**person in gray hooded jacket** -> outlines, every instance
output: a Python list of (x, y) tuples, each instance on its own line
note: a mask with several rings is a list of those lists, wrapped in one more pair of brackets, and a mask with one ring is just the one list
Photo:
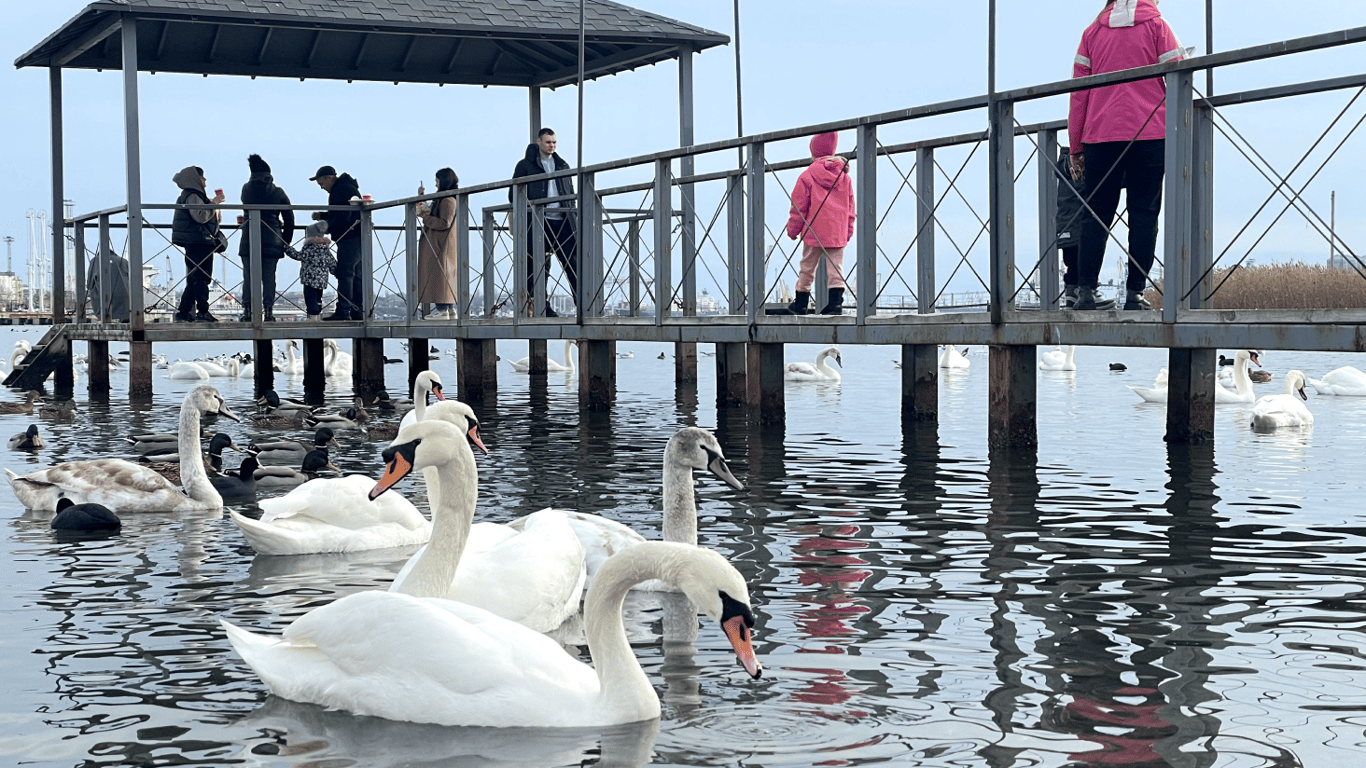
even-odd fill
[[(218, 245), (217, 234), (221, 215), (218, 210), (178, 208), (174, 211), (172, 225), (172, 243), (184, 250), (187, 273), (186, 282), (175, 319), (182, 322), (218, 322), (209, 312), (209, 289), (213, 264), (213, 255)], [(195, 166), (187, 166), (173, 176), (173, 181), (182, 191), (177, 200), (177, 205), (194, 204), (220, 204), (225, 199), (221, 192), (210, 200), (205, 191), (207, 183), (202, 168)], [(196, 303), (198, 307), (198, 314), (190, 314)]]

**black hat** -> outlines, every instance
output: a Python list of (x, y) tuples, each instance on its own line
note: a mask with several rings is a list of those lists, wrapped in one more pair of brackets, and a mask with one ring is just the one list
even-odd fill
[(247, 159), (249, 170), (253, 173), (271, 173), (270, 166), (257, 154), (251, 154)]
[(329, 176), (336, 176), (337, 174), (336, 170), (331, 165), (325, 165), (320, 167), (314, 176), (308, 180), (315, 181), (320, 177)]

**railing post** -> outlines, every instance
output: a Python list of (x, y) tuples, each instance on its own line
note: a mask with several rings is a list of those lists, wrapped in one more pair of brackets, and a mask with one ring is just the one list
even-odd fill
[(1190, 276), (1191, 294), (1188, 306), (1192, 309), (1204, 308), (1207, 304), (1208, 291), (1212, 289), (1212, 276), (1208, 272), (1213, 260), (1213, 145), (1214, 139), (1213, 108), (1206, 105), (1195, 107), (1192, 137), (1192, 177), (1190, 225), (1191, 229), (1191, 253)]
[(577, 242), (579, 253), (579, 271), (578, 284), (580, 296), (575, 297), (576, 306), (580, 308), (582, 317), (600, 317), (604, 314), (605, 298), (604, 294), (602, 236), (603, 222), (601, 202), (596, 193), (595, 174), (584, 171), (581, 175), (580, 200), (581, 229)]
[(1043, 129), (1038, 134), (1038, 214), (1039, 260), (1038, 279), (1041, 309), (1057, 310), (1060, 293), (1058, 273), (1058, 249), (1057, 215), (1059, 178), (1057, 167), (1058, 150), (1056, 129)]
[(655, 172), (653, 196), (654, 200), (653, 222), (655, 239), (655, 325), (661, 325), (670, 312), (672, 300), (671, 268), (672, 264), (672, 172), (670, 159), (655, 160)]
[(876, 190), (877, 124), (868, 123), (859, 126), (856, 157), (857, 169), (855, 182), (857, 189), (855, 205), (857, 214), (856, 225), (857, 244), (856, 248), (857, 284), (856, 323), (863, 324), (868, 316), (877, 315), (877, 203)]
[(531, 231), (528, 213), (527, 185), (523, 183), (514, 186), (513, 193), (512, 209), (509, 215), (509, 226), (512, 231), (513, 255), (514, 308), (512, 313), (514, 326), (519, 324), (523, 311), (535, 297), (534, 292), (530, 295), (525, 287), (528, 279), (527, 264), (527, 256)]
[(1167, 323), (1176, 323), (1179, 306), (1189, 287), (1192, 263), (1191, 255), (1192, 153), (1193, 84), (1191, 71), (1167, 73), (1166, 78), (1166, 131), (1165, 136), (1163, 221), (1164, 241), (1163, 320)]
[(935, 312), (935, 239), (936, 233), (934, 203), (934, 148), (923, 147), (916, 150), (917, 272), (916, 288), (917, 294), (917, 313), (928, 314)]
[[(482, 271), (482, 284), (484, 300), (484, 318), (493, 318), (498, 298), (496, 290), (496, 257), (497, 227), (494, 213), (488, 210), (483, 210), (481, 238), (483, 256)], [(516, 264), (520, 261), (514, 252), (513, 264), (514, 282), (512, 300), (517, 301), (518, 270)], [(513, 309), (514, 325), (519, 305)], [(514, 251), (516, 247), (514, 237)]]
[(374, 299), (373, 231), (372, 212), (369, 207), (362, 203), (360, 216), (361, 232), (361, 263), (363, 315), (363, 323), (368, 326), (373, 319)]
[(728, 313), (733, 315), (746, 312), (746, 291), (745, 250), (746, 237), (745, 216), (745, 178), (741, 170), (729, 178), (730, 191), (727, 203), (728, 230), (727, 253), (728, 270), (726, 299)]
[(249, 315), (251, 324), (258, 328), (263, 321), (263, 309), (265, 302), (263, 288), (264, 284), (262, 268), (261, 235), (261, 210), (249, 210), (248, 215), (248, 226), (249, 250), (247, 276), (248, 284), (243, 286), (250, 298), (250, 306), (244, 308)]
[(755, 142), (748, 145), (747, 172), (747, 222), (748, 226), (747, 249), (748, 286), (746, 311), (749, 324), (755, 323), (757, 316), (763, 313), (765, 298), (765, 258), (764, 193), (766, 162), (764, 156), (764, 147), (762, 143)]
[(459, 194), (456, 198), (457, 209), (456, 218), (457, 275), (456, 294), (457, 324), (462, 324), (468, 320), (471, 301), (470, 290), (470, 229), (469, 225), (470, 203), (468, 194)]
[(112, 313), (110, 303), (112, 289), (110, 284), (112, 252), (110, 237), (110, 223), (108, 214), (102, 214), (99, 218), (99, 245), (98, 249), (99, 291), (98, 317), (100, 323), (107, 323), (112, 322)]
[[(406, 203), (404, 209), (405, 265), (406, 325), (411, 325), (414, 319), (418, 317), (421, 310), (419, 299), (421, 288), (418, 281), (419, 265), (419, 245), (417, 219), (417, 203)], [(416, 358), (416, 354), (409, 357)]]
[(73, 235), (75, 256), (74, 271), (75, 277), (76, 305), (74, 309), (75, 322), (80, 323), (85, 322), (86, 314), (85, 307), (87, 299), (86, 273), (85, 220), (75, 220), (73, 224)]
[(628, 223), (627, 235), (628, 277), (628, 316), (637, 318), (640, 314), (641, 290), (640, 261), (640, 220), (632, 218)]
[(992, 324), (1001, 324), (1004, 320), (1004, 314), (1011, 305), (1014, 291), (1014, 135), (1013, 102), (992, 99), (989, 109), (989, 164), (990, 292), (989, 309)]

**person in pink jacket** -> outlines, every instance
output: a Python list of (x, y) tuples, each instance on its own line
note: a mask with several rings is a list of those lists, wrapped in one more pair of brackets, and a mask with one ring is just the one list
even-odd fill
[[(1124, 309), (1151, 309), (1142, 295), (1154, 260), (1162, 192), (1165, 143), (1165, 82), (1161, 77), (1072, 92), (1068, 120), (1073, 178), (1086, 183), (1090, 205), (1096, 214), (1082, 217), (1076, 309), (1096, 309), (1099, 275), (1121, 187), (1125, 189), (1129, 231), (1129, 261)], [(1074, 63), (1073, 78), (1174, 61), (1185, 57), (1179, 41), (1159, 13), (1156, 0), (1107, 0), (1101, 13), (1083, 33)]]
[(810, 141), (810, 151), (814, 160), (800, 175), (793, 189), (791, 209), (786, 231), (791, 240), (802, 236), (803, 254), (796, 286), (796, 298), (787, 308), (791, 314), (807, 314), (817, 264), (823, 254), (827, 261), (829, 295), (827, 305), (819, 311), (825, 315), (841, 315), (845, 284), (842, 268), (844, 250), (853, 233), (856, 214), (854, 196), (846, 158), (836, 157), (837, 133), (816, 134)]

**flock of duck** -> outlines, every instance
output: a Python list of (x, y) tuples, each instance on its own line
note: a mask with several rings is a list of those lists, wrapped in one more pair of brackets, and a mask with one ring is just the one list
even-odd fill
[[(693, 472), (704, 471), (739, 490), (715, 436), (700, 428), (680, 429), (665, 446), (663, 466), (663, 541), (648, 541), (632, 528), (602, 516), (548, 508), (504, 524), (474, 521), (479, 499), (475, 448), (487, 453), (475, 412), (463, 403), (445, 398), (439, 375), (427, 370), (415, 380), (413, 406), (382, 453), (383, 473), (378, 480), (362, 475), (305, 479), (283, 496), (261, 500), (259, 520), (230, 509), (229, 517), (259, 555), (320, 554), (420, 545), (386, 591), (361, 591), (314, 609), (290, 623), (278, 637), (220, 621), (228, 640), (270, 691), (283, 698), (393, 720), (446, 725), (572, 727), (624, 724), (659, 717), (660, 701), (628, 642), (622, 611), (629, 590), (679, 591), (722, 628), (747, 674), (757, 678), (762, 672), (749, 635), (754, 622), (746, 582), (721, 555), (698, 546)], [(55, 511), (54, 527), (116, 527), (120, 515), (160, 512), (221, 511), (243, 488), (217, 485), (201, 449), (204, 417), (243, 422), (213, 385), (198, 385), (184, 396), (175, 435), (132, 435), (135, 450), (150, 454), (173, 438), (179, 469), (179, 486), (146, 464), (113, 457), (66, 462), (22, 475), (6, 470), (15, 497), (29, 509)], [(335, 444), (332, 427), (317, 427), (311, 439), (252, 440), (242, 465), (260, 467), (261, 458), (305, 461)], [(546, 634), (580, 622), (593, 666), (583, 663)], [(415, 470), (424, 476), (431, 521), (394, 487)], [(210, 439), (210, 453), (236, 446), (222, 430)], [(277, 397), (267, 407), (274, 413), (292, 406)]]

